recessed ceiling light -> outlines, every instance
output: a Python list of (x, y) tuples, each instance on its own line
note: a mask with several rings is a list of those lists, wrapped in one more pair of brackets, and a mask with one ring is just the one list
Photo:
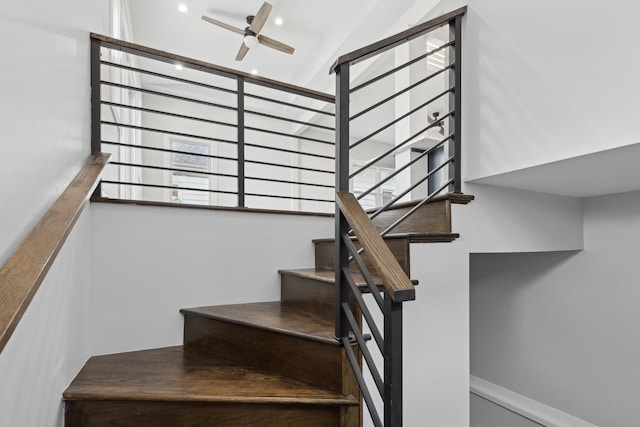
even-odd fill
[(256, 75), (258, 74), (258, 70), (256, 69), (252, 69), (251, 72), (251, 74)]
[(178, 5), (178, 10), (183, 13), (186, 13), (188, 11), (188, 7), (184, 4), (182, 3)]
[(175, 65), (176, 70), (181, 70), (183, 69), (183, 65), (178, 63), (178, 64)]
[(279, 17), (277, 17), (274, 22), (275, 22), (275, 24), (279, 26), (283, 24), (283, 19)]

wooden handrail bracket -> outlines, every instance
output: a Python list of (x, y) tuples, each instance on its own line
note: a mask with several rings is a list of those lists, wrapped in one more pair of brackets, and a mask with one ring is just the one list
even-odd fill
[(353, 194), (338, 191), (336, 202), (368, 256), (377, 273), (381, 278), (385, 288), (394, 302), (415, 300), (415, 290), (414, 286), (380, 235), (379, 231), (371, 221)]
[(21, 318), (47, 273), (99, 181), (102, 172), (111, 154), (97, 153), (90, 157), (85, 165), (38, 223), (20, 246), (0, 270), (0, 352), (3, 350)]

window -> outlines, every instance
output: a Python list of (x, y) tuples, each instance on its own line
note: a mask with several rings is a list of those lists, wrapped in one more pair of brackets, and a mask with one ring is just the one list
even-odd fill
[[(370, 166), (352, 179), (352, 192), (357, 196), (363, 193), (382, 180), (385, 179), (395, 172), (394, 169), (375, 166)], [(366, 196), (359, 200), (364, 210), (382, 206), (391, 201), (396, 194), (395, 178), (392, 178), (374, 190)], [(362, 164), (358, 165), (355, 161), (353, 166), (355, 171), (364, 165)]]
[[(171, 178), (171, 185), (179, 188), (171, 191), (171, 201), (175, 203), (193, 204), (200, 205), (207, 205), (211, 204), (211, 192), (198, 190), (211, 190), (211, 176), (179, 171), (173, 171)], [(181, 153), (172, 153), (172, 164), (174, 168), (205, 172), (209, 172), (210, 158), (208, 156), (210, 152), (210, 146), (206, 144), (175, 140), (171, 140), (172, 150), (181, 151)]]

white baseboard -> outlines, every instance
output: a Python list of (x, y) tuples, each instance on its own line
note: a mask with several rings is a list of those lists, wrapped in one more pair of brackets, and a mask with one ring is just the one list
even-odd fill
[(488, 400), (498, 405), (546, 427), (598, 427), (598, 426), (551, 407), (507, 389), (472, 375), (470, 377), (470, 389), (471, 393)]

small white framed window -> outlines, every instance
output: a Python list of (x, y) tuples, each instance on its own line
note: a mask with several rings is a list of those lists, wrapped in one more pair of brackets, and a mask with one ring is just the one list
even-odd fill
[[(352, 179), (351, 183), (352, 191), (356, 197), (363, 193), (375, 185), (395, 172), (395, 169), (377, 166), (370, 166)], [(379, 186), (360, 200), (360, 203), (365, 210), (382, 206), (392, 200), (396, 193), (396, 188), (395, 177), (391, 179)], [(365, 165), (364, 163), (353, 162), (353, 167), (355, 171)]]

